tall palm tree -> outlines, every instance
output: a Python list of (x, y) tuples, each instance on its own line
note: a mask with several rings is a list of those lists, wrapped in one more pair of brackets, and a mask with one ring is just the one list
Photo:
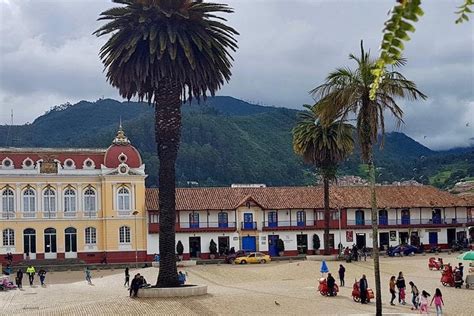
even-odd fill
[(238, 49), (234, 36), (238, 34), (234, 29), (226, 25), (225, 20), (220, 14), (234, 12), (226, 4), (207, 3), (201, 0), (113, 0), (113, 2), (124, 6), (115, 7), (101, 13), (99, 20), (109, 21), (93, 33), (98, 36), (111, 35), (100, 51), (100, 57), (105, 67), (108, 82), (119, 90), (120, 95), (127, 99), (137, 96), (139, 100), (145, 100), (155, 107), (155, 135), (159, 160), (159, 193), (160, 227), (159, 244), (160, 268), (156, 286), (165, 287), (179, 286), (177, 274), (175, 251), (175, 165), (180, 142), (181, 114), (181, 105), (186, 100), (206, 98), (206, 94), (213, 95), (226, 82), (230, 79), (232, 57), (229, 52)]
[(307, 110), (298, 114), (299, 119), (296, 126), (293, 129), (293, 147), (295, 152), (303, 157), (304, 161), (315, 165), (323, 179), (324, 193), (324, 218), (325, 222), (324, 231), (324, 254), (330, 254), (329, 243), (330, 200), (329, 193), (330, 180), (335, 180), (338, 164), (347, 158), (352, 152), (354, 147), (353, 132), (353, 126), (340, 120), (335, 120), (328, 122), (322, 122), (319, 118), (317, 112), (317, 107), (321, 105), (316, 104), (312, 106), (304, 105)]
[(397, 69), (406, 63), (404, 59), (398, 60), (391, 70), (387, 70), (385, 77), (378, 89), (374, 100), (369, 99), (370, 86), (374, 79), (374, 74), (370, 71), (375, 68), (375, 61), (371, 59), (369, 53), (365, 52), (361, 40), (361, 56), (357, 57), (351, 54), (350, 59), (356, 62), (357, 66), (355, 70), (348, 68), (339, 68), (327, 76), (325, 83), (312, 90), (313, 97), (324, 101), (318, 109), (318, 113), (325, 121), (335, 117), (347, 118), (351, 113), (355, 114), (357, 121), (356, 125), (362, 160), (368, 164), (371, 193), (371, 217), (373, 232), (373, 251), (376, 297), (376, 315), (382, 315), (382, 307), (380, 281), (378, 234), (378, 214), (375, 189), (375, 172), (373, 154), (373, 148), (377, 143), (378, 134), (382, 135), (381, 145), (383, 145), (383, 137), (385, 133), (385, 123), (384, 112), (388, 111), (393, 115), (398, 125), (403, 124), (403, 112), (397, 103), (396, 99), (403, 99), (414, 100), (427, 98), (428, 97), (418, 90), (415, 83), (406, 79)]

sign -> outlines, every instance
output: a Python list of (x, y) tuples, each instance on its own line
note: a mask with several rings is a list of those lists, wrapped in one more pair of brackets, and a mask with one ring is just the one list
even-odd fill
[(396, 231), (390, 231), (390, 241), (396, 241)]
[(353, 231), (346, 231), (346, 242), (353, 242)]
[(233, 237), (233, 239), (234, 241), (238, 241), (239, 239), (239, 237), (237, 236), (235, 237)]

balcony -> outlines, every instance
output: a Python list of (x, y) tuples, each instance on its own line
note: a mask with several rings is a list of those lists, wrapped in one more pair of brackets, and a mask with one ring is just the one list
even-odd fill
[(75, 218), (77, 215), (77, 213), (75, 212), (64, 212), (63, 215), (64, 218)]
[(2, 219), (14, 219), (16, 216), (15, 212), (2, 212)]
[[(236, 231), (236, 223), (234, 222), (191, 222), (181, 222), (175, 224), (176, 232), (211, 232), (218, 231), (216, 232), (227, 231)], [(160, 228), (159, 227), (160, 223), (154, 222), (148, 224), (148, 229), (149, 233), (159, 233)]]
[[(407, 218), (391, 219), (387, 219), (379, 218), (379, 227), (402, 226), (425, 226), (429, 227), (446, 226), (460, 226), (463, 224), (472, 223), (473, 219), (468, 218), (464, 217), (460, 217), (456, 218), (446, 218), (439, 220), (431, 218)], [(372, 224), (371, 220), (347, 220), (347, 226), (352, 227), (370, 227)]]
[(22, 215), (23, 218), (36, 218), (37, 216), (36, 217), (36, 212), (23, 212)]
[(256, 230), (257, 228), (257, 222), (241, 222), (241, 226), (240, 224), (241, 230)]
[(309, 220), (301, 221), (294, 220), (290, 221), (282, 221), (270, 222), (266, 221), (262, 223), (262, 230), (268, 231), (271, 230), (293, 230), (310, 229), (314, 229), (315, 227), (315, 223), (313, 220)]

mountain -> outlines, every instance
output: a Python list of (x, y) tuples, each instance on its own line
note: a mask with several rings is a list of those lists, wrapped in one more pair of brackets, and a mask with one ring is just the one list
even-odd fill
[[(186, 186), (189, 181), (195, 181), (204, 186), (228, 185), (232, 183), (264, 183), (268, 185), (307, 185), (315, 182), (314, 168), (303, 164), (301, 158), (293, 154), (291, 130), (295, 124), (298, 111), (289, 109), (256, 105), (230, 97), (222, 96), (183, 105), (183, 119), (182, 140), (177, 163), (177, 180), (179, 186)], [(22, 147), (108, 147), (114, 136), (120, 119), (133, 144), (140, 150), (147, 167), (147, 185), (152, 186), (157, 184), (158, 159), (155, 152), (153, 108), (146, 103), (130, 102), (120, 102), (110, 99), (101, 99), (95, 102), (82, 101), (74, 105), (68, 104), (56, 106), (30, 124), (19, 126), (0, 126), (0, 135), (10, 135), (2, 138), (9, 146)], [(440, 187), (447, 186), (458, 179), (473, 176), (474, 150), (439, 152), (433, 151), (401, 133), (388, 133), (385, 138), (383, 150), (375, 150), (378, 182), (414, 179), (426, 183), (430, 182)], [(357, 150), (341, 167), (340, 173), (366, 176), (366, 167), (361, 164)]]

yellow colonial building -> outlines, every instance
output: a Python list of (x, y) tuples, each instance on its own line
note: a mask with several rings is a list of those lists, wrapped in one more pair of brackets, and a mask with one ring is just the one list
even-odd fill
[(0, 230), (1, 234), (0, 253), (2, 259), (8, 253), (12, 253), (15, 262), (25, 259), (48, 259), (77, 258), (89, 263), (105, 261), (110, 262), (133, 262), (146, 260), (146, 241), (147, 237), (145, 203), (145, 167), (137, 150), (132, 146), (121, 127), (109, 149), (35, 148), (0, 148)]

